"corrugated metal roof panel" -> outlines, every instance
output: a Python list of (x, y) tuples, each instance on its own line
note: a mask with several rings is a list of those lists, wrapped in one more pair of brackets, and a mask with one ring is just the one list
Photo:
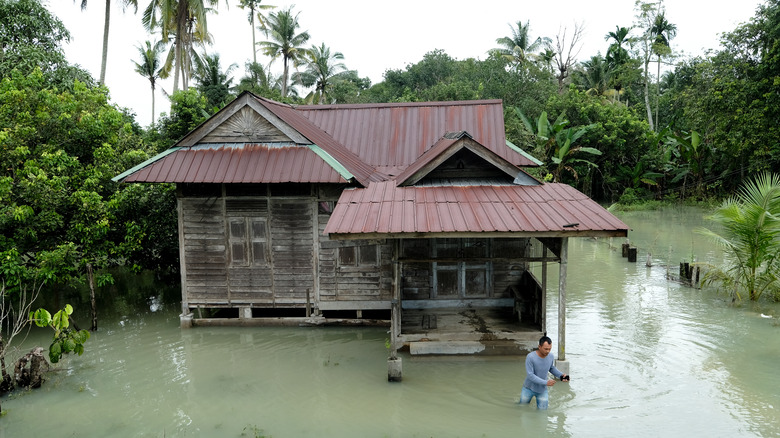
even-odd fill
[(506, 144), (503, 120), (503, 108), (501, 100), (477, 100), (453, 102), (429, 102), (298, 106), (294, 109), (372, 167), (390, 167), (405, 168), (415, 161), (447, 132), (466, 131), (475, 140), (511, 163), (520, 166), (536, 166), (537, 164), (513, 150)]
[(219, 145), (204, 147), (181, 148), (128, 175), (123, 181), (130, 182), (219, 183), (272, 183), (299, 182), (342, 183), (347, 182), (342, 176), (308, 147), (304, 146), (287, 145), (283, 147), (255, 144)]
[[(498, 233), (525, 233), (540, 236), (551, 236), (626, 235), (628, 227), (611, 213), (577, 190), (565, 184), (546, 184), (535, 186), (427, 186), (397, 187), (391, 182), (370, 183), (368, 188), (347, 190), (342, 194), (325, 229), (325, 233), (330, 235), (450, 233), (473, 232)], [(365, 220), (370, 217), (379, 220)]]

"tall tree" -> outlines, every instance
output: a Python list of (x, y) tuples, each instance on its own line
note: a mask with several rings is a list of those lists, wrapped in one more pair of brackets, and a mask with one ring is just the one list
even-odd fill
[(323, 42), (320, 46), (312, 45), (306, 56), (307, 59), (306, 70), (298, 75), (299, 80), (304, 86), (309, 87), (313, 86), (314, 90), (309, 100), (313, 101), (316, 99), (318, 104), (323, 104), (327, 96), (333, 88), (334, 83), (338, 81), (339, 75), (347, 70), (345, 64), (337, 61), (344, 59), (343, 53), (337, 52), (332, 52)]
[(297, 33), (300, 26), (298, 19), (299, 13), (293, 14), (291, 5), (288, 9), (273, 13), (269, 13), (268, 26), (266, 30), (266, 35), (271, 40), (258, 43), (262, 48), (264, 54), (274, 59), (282, 58), (283, 62), (282, 89), (282, 98), (286, 98), (288, 93), (289, 71), (290, 62), (296, 65), (305, 59), (304, 57), (307, 51), (303, 47), (310, 38), (309, 32), (305, 31)]
[(530, 61), (536, 60), (536, 52), (542, 51), (550, 46), (551, 40), (547, 38), (538, 37), (534, 39), (530, 35), (530, 25), (528, 20), (524, 25), (521, 21), (517, 21), (515, 26), (510, 25), (511, 35), (496, 39), (496, 41), (501, 47), (493, 49), (492, 52), (497, 53), (516, 65), (520, 65)]
[(135, 71), (150, 81), (152, 96), (152, 104), (151, 108), (152, 118), (151, 123), (154, 124), (155, 118), (155, 92), (157, 79), (161, 77), (161, 65), (160, 56), (165, 49), (163, 41), (158, 41), (153, 46), (151, 42), (145, 41), (145, 47), (137, 46), (138, 51), (141, 62), (133, 61), (135, 65)]
[(556, 41), (554, 51), (554, 60), (556, 67), (556, 77), (558, 81), (558, 90), (560, 95), (564, 90), (564, 83), (571, 71), (571, 68), (582, 47), (581, 40), (585, 28), (580, 24), (575, 24), (573, 32), (568, 40), (566, 34), (568, 30), (564, 27), (556, 36)]
[(638, 40), (639, 41), (644, 73), (644, 99), (648, 122), (651, 130), (655, 131), (656, 127), (653, 121), (653, 117), (649, 94), (650, 92), (649, 87), (650, 81), (649, 64), (654, 53), (653, 49), (655, 41), (655, 37), (652, 31), (657, 16), (661, 12), (662, 2), (651, 2), (647, 3), (640, 0), (636, 0), (635, 5), (637, 25), (638, 28), (642, 29), (642, 33)]
[(610, 73), (610, 84), (615, 90), (618, 101), (620, 101), (620, 95), (624, 87), (625, 75), (625, 66), (630, 60), (630, 54), (624, 45), (629, 43), (629, 28), (616, 26), (615, 32), (608, 32), (605, 37), (606, 41), (611, 42), (606, 53), (605, 60), (607, 69)]
[(676, 36), (677, 29), (675, 25), (668, 22), (665, 16), (665, 11), (661, 11), (655, 18), (654, 24), (651, 28), (651, 33), (654, 37), (653, 50), (657, 57), (657, 83), (655, 109), (655, 125), (657, 128), (659, 123), (658, 116), (658, 111), (660, 96), (660, 84), (661, 78), (660, 69), (662, 56), (671, 55), (670, 40)]
[[(101, 61), (101, 68), (99, 81), (100, 85), (105, 83), (108, 49), (110, 20), (111, 0), (105, 0), (105, 9), (104, 20), (103, 39)], [(137, 0), (120, 0), (123, 9), (128, 6), (133, 6), (135, 14), (138, 7)], [(85, 10), (88, 2), (87, 0), (81, 0), (81, 9)]]
[(173, 39), (173, 52), (169, 54), (166, 64), (165, 70), (174, 69), (174, 92), (178, 90), (180, 77), (184, 91), (188, 88), (188, 81), (191, 76), (196, 56), (195, 45), (203, 45), (212, 43), (212, 38), (208, 31), (207, 22), (207, 14), (214, 11), (213, 7), (217, 5), (218, 0), (152, 0), (145, 10), (142, 21), (147, 30), (152, 32), (157, 30), (161, 31), (162, 41), (166, 43)]
[(197, 87), (200, 92), (207, 100), (210, 109), (218, 109), (225, 105), (230, 100), (230, 91), (233, 78), (229, 76), (237, 66), (234, 62), (223, 71), (220, 62), (220, 58), (219, 54), (210, 55), (206, 54), (198, 58), (193, 78), (197, 82)]
[(252, 43), (253, 61), (256, 65), (257, 61), (256, 55), (257, 51), (255, 28), (256, 30), (255, 22), (256, 18), (258, 23), (257, 27), (264, 32), (267, 26), (267, 19), (261, 10), (267, 10), (275, 8), (277, 6), (267, 5), (261, 5), (262, 0), (239, 0), (239, 7), (243, 9), (248, 9), (248, 19), (252, 29)]

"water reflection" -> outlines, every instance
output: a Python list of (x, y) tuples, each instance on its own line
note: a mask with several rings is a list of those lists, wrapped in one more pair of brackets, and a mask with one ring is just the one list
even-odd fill
[[(652, 253), (653, 267), (646, 268), (643, 255), (633, 264), (620, 256), (620, 240), (570, 239), (566, 354), (571, 364), (572, 382), (552, 387), (549, 411), (537, 411), (533, 405), (516, 405), (524, 374), (522, 358), (404, 358), (404, 383), (386, 383), (386, 330), (374, 328), (211, 328), (179, 329), (178, 305), (153, 288), (124, 299), (117, 311), (102, 310), (100, 330), (88, 341), (84, 356), (69, 359), (42, 389), (2, 400), (7, 413), (0, 423), (0, 438), (37, 435), (55, 430), (66, 436), (208, 437), (253, 436), (255, 430), (274, 437), (496, 437), (541, 435), (555, 437), (702, 436), (778, 437), (780, 380), (776, 365), (780, 357), (780, 338), (776, 320), (760, 316), (779, 314), (775, 304), (732, 306), (727, 298), (711, 291), (688, 288), (666, 280), (666, 271), (692, 254), (717, 257), (718, 251), (689, 229), (704, 224), (702, 210), (674, 209), (662, 212), (625, 214), (620, 217), (634, 229), (629, 235), (641, 254)], [(548, 296), (548, 331), (557, 343), (557, 292)], [(35, 332), (28, 345), (47, 345), (49, 333)]]

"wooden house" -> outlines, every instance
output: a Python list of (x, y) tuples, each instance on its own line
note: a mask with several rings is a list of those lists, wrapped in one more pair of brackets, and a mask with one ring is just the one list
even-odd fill
[[(546, 331), (547, 264), (559, 263), (559, 278), (553, 282), (559, 292), (559, 360), (565, 360), (565, 286), (568, 238), (626, 236), (628, 227), (592, 200), (569, 185), (541, 183), (522, 170), (540, 163), (506, 140), (501, 100), (343, 105), (291, 106), (244, 93), (163, 153), (115, 178), (128, 183), (175, 183), (177, 187), (182, 295), (182, 325), (227, 324), (267, 324), (390, 323), (393, 351), (408, 348), (411, 354), (504, 354), (531, 350)], [(541, 266), (541, 273), (533, 274), (528, 268), (532, 262)]]

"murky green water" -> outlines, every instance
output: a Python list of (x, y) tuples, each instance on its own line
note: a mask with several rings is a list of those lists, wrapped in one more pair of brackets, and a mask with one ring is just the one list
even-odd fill
[[(724, 295), (688, 288), (666, 280), (666, 263), (675, 271), (681, 259), (718, 260), (719, 252), (690, 229), (703, 224), (701, 210), (675, 209), (662, 212), (620, 214), (631, 227), (630, 240), (640, 248), (638, 263), (628, 263), (620, 254), (620, 240), (570, 239), (568, 280), (567, 357), (571, 363), (572, 382), (552, 387), (549, 411), (515, 404), (525, 373), (520, 359), (404, 358), (404, 382), (393, 384), (386, 382), (385, 330), (373, 328), (211, 328), (179, 329), (178, 304), (170, 304), (155, 312), (124, 306), (121, 312), (104, 317), (81, 357), (69, 358), (40, 390), (3, 397), (2, 406), (8, 414), (0, 419), (0, 438), (55, 434), (61, 437), (238, 437), (492, 437), (537, 436), (566, 437), (780, 437), (780, 327), (768, 315), (780, 315), (780, 307), (768, 304), (734, 307)], [(557, 292), (551, 291), (548, 302), (549, 332), (557, 341)], [(43, 333), (34, 333), (25, 345), (47, 344)], [(645, 267), (646, 252), (651, 251), (654, 267)]]

